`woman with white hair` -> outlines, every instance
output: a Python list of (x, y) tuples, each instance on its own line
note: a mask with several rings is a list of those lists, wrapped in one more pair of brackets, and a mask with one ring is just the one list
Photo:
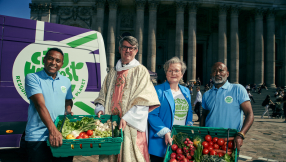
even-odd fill
[(166, 149), (168, 144), (172, 145), (172, 141), (171, 132), (173, 125), (192, 125), (192, 120), (193, 116), (191, 102), (191, 98), (189, 89), (183, 86), (179, 85), (179, 82), (182, 78), (186, 69), (186, 64), (177, 57), (174, 57), (165, 63), (164, 68), (166, 75), (167, 81), (155, 87), (161, 106), (157, 108), (150, 112), (148, 116), (149, 128), (149, 151), (151, 162), (163, 162)]

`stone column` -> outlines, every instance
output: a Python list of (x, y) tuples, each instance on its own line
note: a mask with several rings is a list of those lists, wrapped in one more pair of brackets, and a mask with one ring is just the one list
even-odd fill
[(188, 33), (188, 57), (187, 76), (187, 80), (196, 81), (196, 44), (197, 46), (196, 37), (196, 21), (197, 5), (196, 3), (193, 3), (189, 4), (189, 16)]
[(254, 47), (254, 29), (255, 31), (254, 23), (254, 19), (251, 15), (247, 24), (247, 56), (247, 76), (246, 74), (247, 80), (247, 84), (253, 84), (254, 82), (254, 68), (255, 70), (254, 59), (255, 61), (254, 56), (255, 52)]
[(157, 8), (158, 2), (153, 0), (149, 2), (149, 21), (148, 38), (148, 55), (147, 68), (153, 72), (157, 71), (156, 70), (156, 33), (157, 15)]
[(282, 50), (281, 49), (282, 53), (282, 57), (284, 62), (282, 69), (283, 69), (282, 72), (283, 72), (282, 75), (283, 79), (282, 77), (282, 85), (286, 86), (286, 18), (285, 16), (283, 22), (281, 26), (282, 26)]
[(230, 82), (235, 83), (239, 83), (239, 44), (238, 25), (238, 18), (239, 8), (236, 6), (235, 6), (231, 8), (231, 12), (230, 37), (231, 46), (230, 62)]
[(108, 0), (109, 6), (109, 15), (108, 28), (107, 45), (107, 55), (109, 55), (109, 65), (108, 63), (109, 68), (113, 68), (114, 67), (115, 57), (115, 44), (116, 42), (115, 37), (116, 25), (117, 11), (117, 7), (118, 1), (116, 0)]
[(97, 0), (96, 4), (97, 10), (96, 18), (96, 22), (92, 22), (95, 23), (97, 24), (96, 30), (101, 33), (103, 33), (104, 21), (104, 14), (105, 4), (105, 0)]
[(227, 6), (225, 5), (221, 5), (223, 6), (219, 6), (219, 26), (218, 41), (219, 45), (218, 52), (218, 61), (224, 63), (226, 66), (227, 64), (227, 27), (226, 22), (227, 10)]
[(139, 48), (138, 50), (137, 57), (138, 61), (142, 64), (143, 45), (143, 40), (144, 24), (144, 10), (146, 1), (144, 0), (136, 0), (136, 8), (137, 6), (136, 11), (137, 15), (136, 20), (136, 37), (138, 41)]
[(255, 62), (254, 82), (255, 84), (260, 85), (263, 83), (264, 73), (264, 48), (263, 29), (263, 10), (261, 9), (256, 9), (255, 18), (255, 59), (254, 64)]
[(176, 4), (176, 32), (175, 49), (175, 55), (179, 57), (182, 61), (183, 59), (183, 39), (184, 33), (184, 10), (186, 5), (185, 3), (181, 1), (178, 1), (174, 4)]
[(273, 87), (273, 88), (277, 87), (275, 85), (275, 20), (274, 11), (270, 9), (267, 15), (267, 49), (266, 53), (265, 70), (265, 81), (268, 87)]

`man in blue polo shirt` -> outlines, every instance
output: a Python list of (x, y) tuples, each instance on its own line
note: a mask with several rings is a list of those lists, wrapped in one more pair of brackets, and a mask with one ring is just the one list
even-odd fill
[[(239, 131), (234, 141), (235, 147), (239, 150), (243, 143), (244, 136), (250, 128), (253, 122), (254, 118), (252, 108), (249, 97), (245, 89), (242, 85), (238, 84), (232, 84), (227, 81), (229, 74), (227, 67), (222, 62), (218, 62), (213, 65), (211, 72), (212, 79), (214, 82), (214, 86), (208, 91), (204, 93), (202, 101), (203, 112), (201, 117), (200, 126), (213, 127), (218, 127), (236, 129)], [(243, 123), (243, 113), (245, 115), (245, 119)]]
[(30, 102), (28, 110), (28, 119), (25, 132), (25, 140), (27, 145), (28, 161), (33, 161), (37, 162), (41, 161), (72, 161), (74, 157), (61, 158), (57, 158), (53, 157), (50, 149), (47, 145), (47, 139), (49, 138), (52, 147), (58, 147), (62, 145), (62, 136), (55, 126), (54, 122), (58, 115), (70, 114), (73, 115), (71, 111), (73, 103), (72, 99), (73, 97), (71, 91), (71, 82), (67, 77), (60, 75), (58, 71), (59, 71), (63, 64), (63, 53), (60, 49), (56, 48), (52, 48), (47, 51), (46, 55), (43, 60), (44, 64), (44, 69), (41, 71), (27, 75), (25, 79), (25, 88), (27, 96)]

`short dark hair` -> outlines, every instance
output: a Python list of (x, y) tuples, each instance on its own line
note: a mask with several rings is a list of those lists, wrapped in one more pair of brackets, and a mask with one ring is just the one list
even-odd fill
[(200, 90), (200, 87), (199, 86), (195, 87)]
[(47, 52), (45, 56), (45, 57), (52, 51), (56, 51), (60, 53), (64, 56), (64, 55), (61, 49), (57, 48), (50, 48)]

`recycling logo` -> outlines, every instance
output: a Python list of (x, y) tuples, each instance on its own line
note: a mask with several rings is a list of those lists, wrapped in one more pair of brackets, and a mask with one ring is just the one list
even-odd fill
[(175, 116), (174, 116), (176, 120), (183, 120), (185, 119), (188, 112), (188, 104), (186, 100), (184, 99), (177, 98), (176, 100), (175, 98)]
[[(29, 103), (25, 90), (25, 76), (28, 74), (38, 72), (44, 69), (44, 64), (43, 59), (50, 48), (59, 48), (63, 51), (64, 55), (63, 65), (59, 72), (62, 75), (67, 77), (71, 82), (71, 88), (73, 96), (74, 104), (82, 110), (78, 111), (81, 114), (87, 113), (88, 114), (94, 114), (94, 109), (91, 107), (92, 105), (91, 101), (86, 101), (78, 100), (76, 99), (84, 93), (86, 89), (89, 76), (87, 62), (95, 63), (95, 58), (91, 52), (97, 50), (98, 50), (97, 43), (97, 36), (95, 31), (91, 31), (63, 40), (59, 42), (55, 41), (42, 41), (39, 43), (35, 42), (27, 46), (19, 53), (14, 62), (12, 75), (14, 84), (16, 89), (20, 95), (25, 101)], [(67, 91), (67, 87), (62, 86), (60, 90), (64, 93), (68, 92)]]

